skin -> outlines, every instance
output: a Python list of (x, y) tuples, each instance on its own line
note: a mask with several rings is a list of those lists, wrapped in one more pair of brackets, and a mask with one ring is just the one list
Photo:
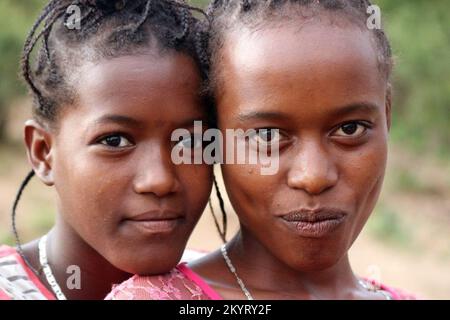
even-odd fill
[[(158, 274), (167, 272), (177, 264), (181, 257), (187, 241), (207, 202), (211, 190), (212, 168), (206, 165), (173, 165), (170, 152), (176, 143), (170, 141), (173, 130), (183, 128), (193, 131), (194, 120), (202, 120), (206, 123), (206, 113), (198, 94), (201, 80), (194, 61), (184, 54), (167, 52), (162, 55), (149, 53), (137, 56), (127, 56), (85, 64), (79, 73), (76, 86), (77, 98), (76, 104), (62, 108), (56, 128), (50, 129), (34, 120), (26, 122), (25, 137), (29, 159), (37, 175), (45, 184), (55, 187), (57, 198), (57, 221), (49, 235), (48, 256), (53, 273), (68, 299), (103, 299), (114, 284), (122, 282), (132, 274)], [(71, 264), (81, 267), (81, 290), (68, 290), (65, 285), (68, 275), (66, 270)], [(37, 270), (39, 267), (37, 241), (25, 246), (25, 254)], [(40, 280), (49, 287), (42, 274)]]
[[(384, 299), (383, 295), (365, 290), (358, 282), (349, 264), (348, 251), (359, 234), (375, 206), (382, 184), (386, 166), (388, 131), (390, 123), (390, 102), (387, 82), (377, 63), (377, 49), (369, 33), (354, 25), (337, 26), (327, 23), (309, 23), (300, 28), (287, 23), (277, 27), (230, 32), (226, 36), (219, 70), (214, 70), (219, 78), (219, 89), (217, 93), (218, 123), (221, 130), (229, 128), (256, 129), (272, 128), (279, 129), (280, 134), (268, 139), (263, 129), (255, 138), (260, 144), (274, 138), (280, 142), (280, 169), (274, 176), (260, 175), (260, 165), (223, 165), (222, 170), (227, 192), (240, 221), (241, 229), (227, 246), (229, 255), (240, 277), (255, 299)], [(220, 252), (216, 252), (191, 266), (215, 289), (226, 299), (246, 299), (234, 278), (228, 269)], [(343, 217), (337, 227), (321, 233), (309, 234), (301, 231), (280, 217), (287, 213), (308, 211), (313, 216), (320, 207), (325, 212), (339, 212)]]

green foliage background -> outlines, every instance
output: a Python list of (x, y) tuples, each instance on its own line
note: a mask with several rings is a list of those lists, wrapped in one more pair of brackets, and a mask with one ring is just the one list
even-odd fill
[[(450, 4), (448, 0), (380, 0), (375, 2), (382, 8), (383, 19), (395, 53), (397, 62), (394, 77), (394, 124), (392, 134), (394, 141), (400, 142), (418, 153), (429, 152), (444, 157), (450, 156)], [(17, 75), (21, 48), (28, 31), (45, 1), (41, 0), (0, 0), (0, 7), (0, 140), (6, 140), (3, 128), (8, 119), (7, 114), (12, 102), (26, 92)], [(203, 7), (208, 1), (199, 0), (190, 2)]]

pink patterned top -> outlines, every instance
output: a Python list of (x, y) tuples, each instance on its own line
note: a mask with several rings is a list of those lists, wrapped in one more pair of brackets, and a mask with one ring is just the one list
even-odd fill
[(203, 279), (195, 273), (183, 263), (182, 263), (166, 275), (142, 277), (136, 275), (119, 285), (115, 286), (105, 299), (108, 300), (223, 300), (213, 289), (209, 287)]
[[(184, 263), (179, 265), (169, 273), (164, 275), (143, 277), (135, 275), (126, 281), (114, 287), (112, 291), (105, 299), (108, 300), (223, 300), (223, 298), (213, 289), (198, 275)], [(400, 290), (377, 283), (371, 280), (366, 280), (378, 288), (384, 291), (394, 300), (413, 300), (417, 298)]]

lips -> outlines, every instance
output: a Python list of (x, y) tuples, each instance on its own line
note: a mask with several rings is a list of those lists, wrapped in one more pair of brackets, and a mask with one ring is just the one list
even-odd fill
[(175, 212), (171, 211), (152, 211), (133, 216), (127, 218), (123, 221), (125, 225), (138, 230), (146, 234), (164, 234), (173, 232), (184, 220), (184, 216)]
[(344, 211), (332, 208), (323, 208), (315, 210), (301, 209), (284, 214), (279, 216), (283, 222), (285, 224), (292, 230), (299, 235), (303, 237), (314, 238), (318, 238), (326, 236), (330, 234), (342, 225), (345, 220), (347, 213)]
[(127, 220), (136, 221), (136, 222), (143, 221), (149, 221), (168, 220), (173, 220), (178, 219), (182, 217), (181, 214), (177, 214), (176, 212), (168, 211), (152, 211), (144, 213), (125, 219)]

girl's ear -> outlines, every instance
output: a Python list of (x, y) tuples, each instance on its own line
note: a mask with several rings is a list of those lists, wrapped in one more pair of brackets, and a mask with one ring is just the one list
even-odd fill
[(36, 175), (42, 182), (48, 186), (54, 186), (53, 171), (53, 166), (52, 147), (54, 147), (54, 139), (52, 134), (49, 130), (45, 128), (35, 120), (29, 120), (25, 123), (24, 136), (29, 161)]
[(392, 122), (392, 88), (391, 84), (388, 84), (388, 86), (386, 96), (386, 104), (385, 109), (386, 107), (386, 113), (387, 125), (388, 131), (390, 131)]

